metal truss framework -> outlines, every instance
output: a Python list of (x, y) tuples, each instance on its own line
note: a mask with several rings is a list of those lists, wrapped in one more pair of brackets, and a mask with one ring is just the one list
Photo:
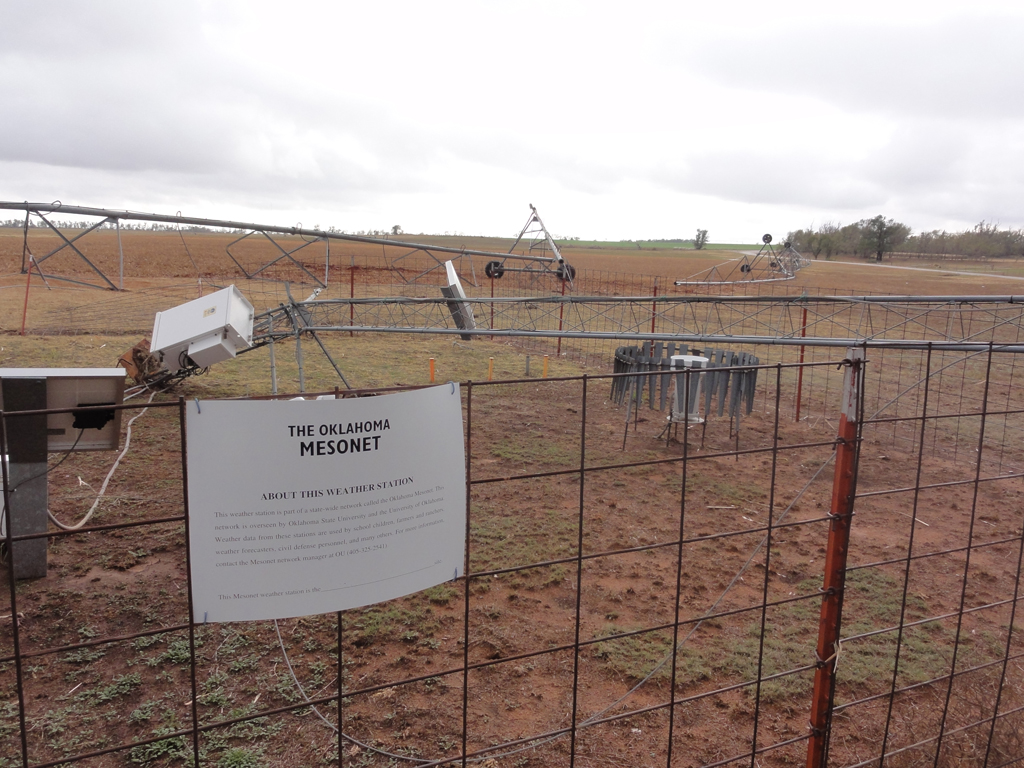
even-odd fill
[(772, 245), (772, 236), (766, 233), (762, 239), (763, 247), (755, 254), (746, 253), (739, 259), (730, 260), (690, 277), (673, 282), (676, 286), (691, 285), (714, 285), (738, 283), (759, 283), (776, 282), (794, 279), (797, 271), (810, 264), (788, 241), (780, 252), (776, 252)]
[(994, 345), (1007, 351), (1024, 351), (1024, 296), (883, 296), (849, 297), (770, 296), (603, 297), (549, 296), (530, 298), (468, 298), (481, 325), (473, 332), (455, 327), (444, 298), (334, 299), (300, 302), (270, 310), (257, 317), (253, 336), (257, 344), (307, 331), (323, 332), (340, 331), (455, 334), (471, 333), (480, 336), (616, 339), (824, 346), (846, 346), (852, 344), (917, 349), (982, 350)]
[[(461, 276), (474, 285), (478, 284), (471, 258), (466, 272), (463, 268), (463, 257), (479, 256), (503, 265), (502, 270), (514, 270), (549, 276), (570, 283), (575, 270), (565, 262), (532, 205), (530, 220), (517, 239), (516, 245), (527, 233), (542, 237), (555, 256), (533, 255), (534, 243), (530, 247), (530, 254), (514, 254), (417, 243), (386, 238), (370, 237), (298, 227), (284, 227), (234, 221), (64, 205), (60, 203), (37, 203), (0, 201), (0, 210), (16, 210), (25, 212), (22, 274), (69, 247), (100, 277), (102, 285), (39, 272), (44, 277), (92, 287), (116, 290), (123, 287), (123, 251), (120, 241), (120, 224), (121, 220), (214, 228), (247, 232), (227, 246), (227, 254), (246, 278), (256, 277), (283, 259), (289, 260), (320, 287), (326, 287), (331, 240), (354, 242), (403, 249), (407, 252), (390, 260), (389, 265), (404, 282), (413, 283), (443, 267), (445, 260), (454, 260)], [(74, 245), (76, 241), (107, 224), (113, 224), (117, 229), (122, 278), (120, 285), (116, 285)], [(246, 269), (231, 251), (231, 247), (254, 235), (261, 235), (272, 243), (281, 254), (254, 269)], [(34, 258), (28, 247), (29, 220), (32, 215), (39, 217), (64, 242), (43, 256)], [(325, 278), (320, 279), (294, 258), (294, 254), (315, 242), (323, 242), (325, 249)], [(94, 217), (99, 220), (69, 240), (46, 216), (57, 212), (68, 215)], [(433, 263), (411, 279), (400, 269), (403, 261), (413, 254), (427, 255)], [(305, 242), (289, 250), (275, 239), (273, 235), (302, 237)], [(540, 230), (530, 228), (535, 222)]]

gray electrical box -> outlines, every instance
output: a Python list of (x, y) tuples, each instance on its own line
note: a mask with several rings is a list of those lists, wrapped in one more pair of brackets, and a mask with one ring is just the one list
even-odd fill
[[(40, 407), (46, 409), (75, 409), (83, 406), (120, 405), (123, 400), (126, 374), (124, 368), (0, 368), (0, 382), (14, 379), (41, 380), (45, 382), (45, 399)], [(97, 450), (116, 450), (119, 444), (121, 420), (121, 410), (49, 414), (45, 415), (46, 451), (51, 452)], [(4, 404), (4, 387), (0, 387), (0, 410), (8, 410)], [(13, 406), (10, 410), (28, 410), (29, 408)]]
[[(3, 522), (5, 539), (9, 519), (11, 536), (29, 536), (36, 537), (11, 542), (10, 557), (14, 579), (46, 577), (47, 569), (47, 526), (48, 478), (47, 453), (76, 450), (112, 450), (118, 448), (120, 430), (125, 374), (123, 369), (20, 368), (0, 370), (0, 409), (5, 414), (2, 422), (7, 448), (7, 495), (10, 505)], [(72, 409), (66, 413), (44, 413), (51, 409)]]

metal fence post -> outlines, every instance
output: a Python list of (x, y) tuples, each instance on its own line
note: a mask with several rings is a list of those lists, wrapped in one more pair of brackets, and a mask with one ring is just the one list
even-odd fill
[(848, 347), (842, 399), (842, 407), (837, 438), (830, 522), (824, 571), (823, 595), (820, 615), (816, 670), (814, 677), (810, 722), (812, 732), (808, 747), (807, 768), (823, 768), (826, 764), (828, 736), (830, 727), (835, 684), (835, 669), (839, 654), (842, 608), (854, 497), (862, 388), (865, 350)]

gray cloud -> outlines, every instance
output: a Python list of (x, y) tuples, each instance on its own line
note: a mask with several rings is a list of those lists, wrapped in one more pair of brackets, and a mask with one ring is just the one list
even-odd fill
[[(0, 93), (6, 116), (0, 123), (0, 184), (12, 198), (91, 195), (73, 202), (117, 206), (124, 200), (162, 211), (208, 204), (212, 216), (224, 208), (339, 210), (339, 223), (347, 213), (416, 205), (427, 210), (435, 197), (451, 201), (450, 210), (476, 211), (482, 197), (535, 188), (582, 202), (566, 217), (581, 236), (606, 224), (596, 210), (667, 210), (664, 200), (619, 198), (625, 189), (712, 198), (717, 209), (750, 212), (753, 205), (812, 212), (810, 217), (852, 219), (881, 212), (920, 220), (996, 218), (1016, 226), (1024, 209), (1019, 169), (1024, 165), (1024, 106), (1015, 98), (1024, 83), (1024, 20), (972, 19), (909, 26), (792, 24), (784, 36), (734, 25), (727, 41), (701, 29), (689, 29), (683, 46), (655, 17), (624, 16), (618, 7), (577, 16), (558, 5), (545, 35), (533, 35), (535, 19), (516, 10), (483, 11), (477, 5), (456, 23), (435, 8), (412, 4), (395, 11), (304, 5), (271, 26), (276, 7), (218, 3), (61, 2), (39, 6), (0, 0)], [(779, 111), (760, 115), (742, 114), (745, 92), (778, 97)], [(686, 72), (651, 59), (653, 37), (672, 38), (672, 55)], [(333, 49), (317, 37), (317, 25), (346, 32), (348, 41)], [(704, 82), (691, 95), (695, 71)]]
[(1024, 88), (1024, 19), (1017, 17), (962, 17), (930, 23), (922, 22), (911, 25), (887, 25), (884, 18), (872, 23), (814, 25), (797, 22), (785, 33), (761, 40), (738, 36), (727, 42), (711, 38), (683, 51), (682, 56), (688, 67), (707, 78), (734, 87), (791, 95), (809, 96), (855, 113), (872, 112), (888, 115), (940, 116), (952, 119), (1017, 118), (1024, 116), (1024, 102), (1015, 96)]
[(882, 188), (869, 180), (852, 173), (849, 164), (807, 153), (789, 152), (772, 154), (762, 151), (739, 149), (703, 153), (690, 158), (686, 165), (660, 174), (659, 181), (670, 188), (683, 193), (711, 195), (725, 200), (774, 205), (799, 205), (824, 209), (857, 209), (885, 204), (886, 195)]

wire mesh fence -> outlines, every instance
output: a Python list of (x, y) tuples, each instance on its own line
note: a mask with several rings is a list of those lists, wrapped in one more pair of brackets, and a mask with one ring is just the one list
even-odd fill
[[(202, 625), (190, 617), (191, 576), (186, 566), (185, 439), (181, 401), (155, 399), (137, 422), (116, 474), (104, 454), (69, 454), (49, 466), (50, 513), (67, 524), (105, 488), (96, 517), (77, 531), (49, 531), (49, 576), (10, 584), (0, 610), (0, 765), (417, 765), (554, 766), (767, 764), (1002, 766), (1023, 758), (1024, 677), (1015, 618), (1024, 534), (1020, 395), (1013, 390), (1013, 355), (868, 350), (863, 365), (819, 349), (813, 360), (760, 365), (752, 412), (736, 422), (713, 412), (671, 434), (664, 411), (628, 411), (611, 399), (614, 375), (472, 383), (463, 386), (468, 512), (465, 575), (419, 594), (339, 613), (279, 621)], [(840, 585), (822, 589), (843, 545), (833, 534), (837, 523), (850, 524)], [(852, 471), (836, 471), (836, 453), (845, 449)], [(125, 424), (147, 406), (125, 405)], [(821, 705), (825, 724), (807, 725)], [(13, 492), (5, 474), (5, 506)]]

